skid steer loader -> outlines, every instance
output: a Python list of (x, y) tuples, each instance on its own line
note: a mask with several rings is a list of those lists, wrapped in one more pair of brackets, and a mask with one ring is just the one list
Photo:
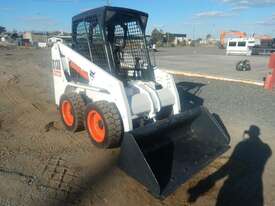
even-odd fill
[(150, 192), (157, 197), (166, 197), (193, 175), (223, 153), (229, 148), (229, 138), (223, 128), (209, 112), (206, 108), (202, 107), (187, 111), (182, 111), (178, 92), (172, 75), (151, 65), (145, 36), (148, 14), (138, 11), (124, 8), (112, 7), (102, 7), (90, 10), (73, 17), (72, 22), (72, 49), (58, 41), (52, 48), (52, 61), (55, 95), (55, 102), (59, 109), (62, 121), (67, 129), (73, 132), (79, 131), (85, 128), (93, 144), (101, 148), (108, 148), (121, 147), (120, 156), (118, 164), (121, 169), (147, 187)]

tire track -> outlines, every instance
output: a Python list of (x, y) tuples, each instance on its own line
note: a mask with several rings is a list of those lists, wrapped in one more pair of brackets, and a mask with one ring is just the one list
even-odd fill
[(81, 194), (85, 192), (87, 188), (81, 186), (81, 179), (78, 172), (68, 166), (66, 161), (61, 157), (51, 157), (47, 162), (44, 168), (42, 173), (41, 180), (38, 187), (40, 191), (47, 191), (48, 197), (44, 200), (52, 200), (56, 202), (61, 202), (67, 205), (78, 205), (81, 201)]

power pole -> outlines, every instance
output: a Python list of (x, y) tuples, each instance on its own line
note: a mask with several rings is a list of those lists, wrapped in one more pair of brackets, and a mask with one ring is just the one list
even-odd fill
[(194, 41), (196, 37), (195, 33), (196, 31), (195, 24), (193, 24), (193, 39)]

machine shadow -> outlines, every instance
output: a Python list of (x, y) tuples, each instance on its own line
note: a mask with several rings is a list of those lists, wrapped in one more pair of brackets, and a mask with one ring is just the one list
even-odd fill
[(256, 206), (263, 206), (264, 204), (262, 177), (267, 160), (271, 157), (272, 151), (270, 147), (260, 139), (260, 128), (252, 124), (248, 130), (244, 132), (244, 139), (235, 148), (229, 160), (220, 169), (201, 181), (195, 186), (188, 190), (189, 196), (188, 202), (194, 202), (201, 196), (205, 194), (214, 186), (216, 182), (226, 177), (224, 183), (219, 192), (217, 199), (216, 206), (241, 206), (245, 205)]
[(206, 85), (201, 83), (187, 82), (179, 82), (181, 83), (177, 83), (177, 87), (179, 94), (182, 110), (183, 111), (184, 111), (198, 107), (203, 105), (204, 101), (203, 99), (197, 96), (200, 92), (202, 87)]

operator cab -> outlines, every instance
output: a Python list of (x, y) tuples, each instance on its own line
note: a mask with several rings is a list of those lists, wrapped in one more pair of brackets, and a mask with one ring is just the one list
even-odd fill
[(146, 42), (145, 33), (148, 18), (148, 14), (134, 10), (122, 8), (105, 6), (100, 8), (90, 10), (73, 17), (72, 24), (73, 49), (87, 58), (100, 67), (123, 81), (143, 79), (150, 81), (154, 79), (153, 71)]

